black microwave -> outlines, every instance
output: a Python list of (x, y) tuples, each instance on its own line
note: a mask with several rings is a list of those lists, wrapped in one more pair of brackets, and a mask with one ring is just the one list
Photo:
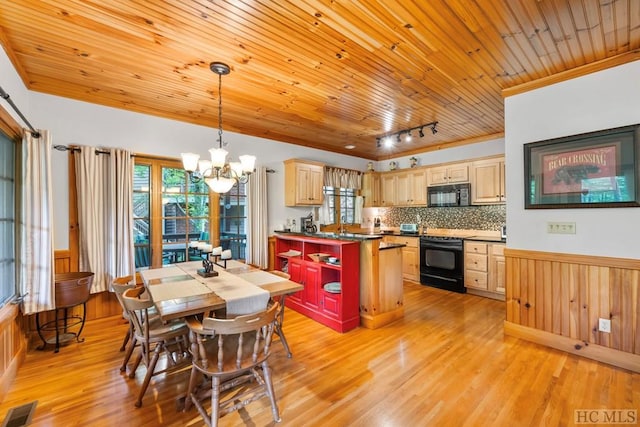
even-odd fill
[(433, 186), (427, 187), (427, 207), (447, 207), (470, 206), (470, 200), (471, 196), (469, 183), (463, 183), (459, 184)]

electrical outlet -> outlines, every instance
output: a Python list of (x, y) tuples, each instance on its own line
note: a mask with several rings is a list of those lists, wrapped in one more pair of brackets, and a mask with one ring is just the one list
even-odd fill
[(547, 222), (547, 233), (554, 234), (576, 234), (576, 227), (575, 222)]
[(610, 333), (611, 331), (611, 319), (599, 318), (598, 329), (601, 332)]

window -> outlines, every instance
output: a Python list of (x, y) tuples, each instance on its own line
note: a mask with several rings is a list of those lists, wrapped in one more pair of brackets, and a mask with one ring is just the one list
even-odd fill
[(2, 306), (16, 294), (15, 258), (15, 144), (8, 138), (0, 132), (0, 307)]
[(188, 175), (182, 168), (181, 162), (159, 160), (137, 159), (134, 172), (133, 208), (134, 212), (134, 237), (136, 268), (149, 266), (158, 267), (162, 265), (201, 259), (199, 254), (189, 254), (189, 242), (197, 240), (210, 242), (210, 208), (212, 197), (205, 182), (192, 183)]
[(355, 224), (355, 190), (351, 189), (330, 187), (325, 186), (323, 189), (324, 195), (329, 207), (329, 224)]
[(231, 249), (233, 259), (246, 259), (246, 252), (247, 206), (246, 184), (236, 183), (232, 189), (227, 193), (220, 195), (219, 202), (220, 236), (220, 244), (224, 250)]

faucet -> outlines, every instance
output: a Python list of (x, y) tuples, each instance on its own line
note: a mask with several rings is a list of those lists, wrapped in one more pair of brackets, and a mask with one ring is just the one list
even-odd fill
[(344, 226), (345, 216), (343, 216), (341, 217), (340, 230), (340, 234), (343, 234), (344, 232)]

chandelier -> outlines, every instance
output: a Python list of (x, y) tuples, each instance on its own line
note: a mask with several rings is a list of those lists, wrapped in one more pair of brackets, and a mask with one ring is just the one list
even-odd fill
[(209, 149), (211, 160), (200, 160), (200, 155), (193, 153), (181, 153), (184, 169), (189, 172), (192, 182), (199, 182), (204, 180), (211, 189), (213, 191), (217, 193), (225, 193), (231, 190), (235, 182), (246, 183), (254, 169), (256, 157), (251, 155), (243, 155), (239, 156), (239, 162), (227, 162), (226, 159), (228, 153), (223, 147), (224, 145), (222, 135), (222, 76), (230, 73), (230, 67), (226, 64), (219, 62), (212, 62), (210, 65), (210, 70), (217, 74), (219, 78), (218, 93), (219, 91), (218, 106), (218, 148), (213, 148)]

